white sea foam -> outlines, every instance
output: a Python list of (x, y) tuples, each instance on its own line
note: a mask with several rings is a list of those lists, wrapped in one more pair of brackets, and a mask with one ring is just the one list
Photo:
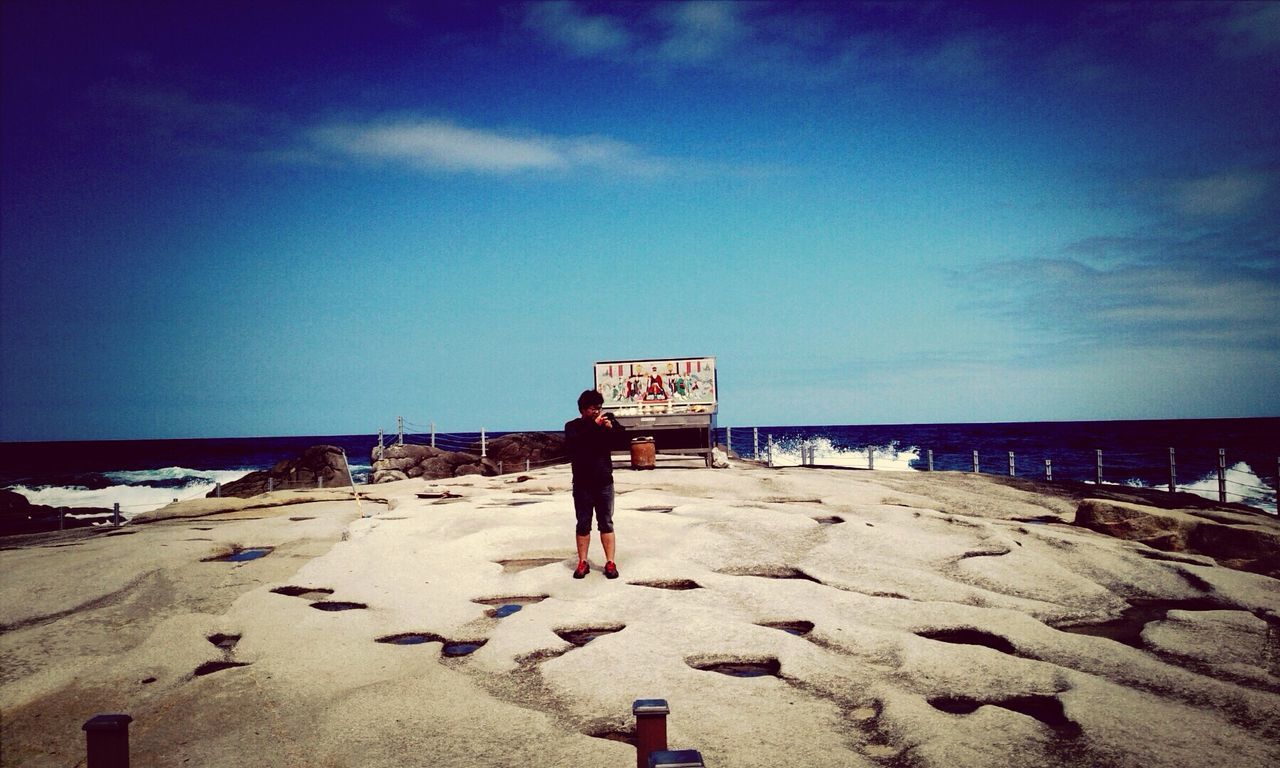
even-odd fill
[[(912, 470), (910, 463), (919, 458), (919, 448), (913, 447), (901, 450), (896, 442), (881, 446), (872, 446), (861, 448), (846, 448), (834, 445), (826, 437), (804, 438), (785, 438), (772, 444), (772, 466), (799, 466), (803, 464), (813, 464), (854, 468), (896, 471)], [(761, 460), (769, 461), (769, 446), (761, 445)]]
[[(1239, 462), (1224, 471), (1226, 501), (1246, 504), (1273, 514), (1277, 513), (1276, 492), (1267, 486), (1246, 462)], [(1176, 487), (1178, 491), (1192, 493), (1214, 501), (1219, 499), (1218, 477), (1215, 470), (1193, 483), (1185, 484), (1179, 483)], [(1150, 487), (1167, 489), (1167, 484), (1159, 484), (1152, 486), (1138, 479), (1131, 479), (1124, 482), (1114, 484), (1143, 488)]]
[[(13, 490), (25, 496), (32, 504), (73, 508), (94, 507), (111, 508), (119, 502), (122, 517), (128, 519), (136, 514), (160, 508), (176, 499), (181, 500), (204, 497), (219, 483), (226, 484), (244, 477), (250, 470), (195, 470), (177, 467), (153, 470), (106, 472), (104, 476), (121, 484), (96, 489), (74, 486), (14, 486)], [(190, 477), (191, 481), (179, 487), (156, 487), (148, 485), (131, 484), (175, 479)]]

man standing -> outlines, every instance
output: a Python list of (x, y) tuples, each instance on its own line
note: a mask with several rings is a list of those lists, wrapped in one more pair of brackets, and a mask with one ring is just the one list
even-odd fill
[(626, 428), (617, 422), (613, 413), (602, 413), (603, 397), (596, 389), (583, 391), (577, 401), (580, 417), (565, 423), (566, 451), (571, 461), (574, 505), (576, 516), (576, 548), (579, 562), (573, 574), (575, 579), (584, 578), (591, 569), (587, 561), (593, 513), (595, 517), (606, 561), (604, 571), (606, 578), (615, 579), (619, 574), (614, 562), (615, 538), (612, 519), (614, 502), (611, 449), (613, 444), (622, 441)]

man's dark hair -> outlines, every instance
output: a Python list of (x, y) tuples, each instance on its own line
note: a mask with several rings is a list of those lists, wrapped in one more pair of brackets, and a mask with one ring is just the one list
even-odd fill
[(578, 398), (577, 403), (579, 412), (590, 406), (595, 405), (603, 405), (604, 399), (602, 394), (598, 391), (594, 389), (589, 389), (583, 391)]

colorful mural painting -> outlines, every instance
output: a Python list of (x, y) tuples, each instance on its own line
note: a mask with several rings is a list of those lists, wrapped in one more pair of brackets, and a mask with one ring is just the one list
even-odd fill
[(714, 357), (596, 362), (594, 366), (596, 388), (604, 396), (604, 408), (623, 415), (641, 413), (649, 414), (714, 413), (716, 409), (716, 374)]

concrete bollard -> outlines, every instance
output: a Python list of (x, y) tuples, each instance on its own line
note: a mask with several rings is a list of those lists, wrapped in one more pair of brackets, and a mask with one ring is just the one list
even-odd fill
[(652, 753), (667, 750), (667, 741), (666, 718), (670, 711), (666, 699), (638, 699), (633, 702), (633, 713), (636, 718), (637, 768), (647, 768), (651, 765), (650, 758)]
[(647, 768), (705, 768), (702, 756), (698, 750), (688, 749), (684, 750), (660, 751), (651, 753)]
[(99, 714), (87, 721), (81, 728), (86, 732), (87, 752), (87, 768), (129, 768), (130, 761), (128, 737), (128, 728), (132, 718), (127, 714)]

